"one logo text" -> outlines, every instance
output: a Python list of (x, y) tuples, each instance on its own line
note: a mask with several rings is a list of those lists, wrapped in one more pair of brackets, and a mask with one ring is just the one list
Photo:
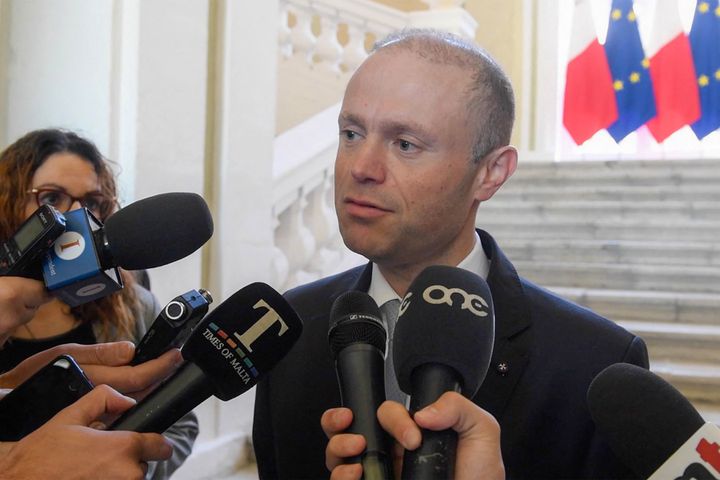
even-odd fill
[(484, 317), (488, 315), (488, 303), (479, 295), (469, 293), (460, 288), (450, 288), (440, 285), (431, 285), (424, 290), (423, 294), (423, 298), (427, 303), (434, 304), (446, 304), (450, 306), (454, 305), (453, 296), (459, 296), (464, 300), (459, 308), (468, 310), (478, 317)]

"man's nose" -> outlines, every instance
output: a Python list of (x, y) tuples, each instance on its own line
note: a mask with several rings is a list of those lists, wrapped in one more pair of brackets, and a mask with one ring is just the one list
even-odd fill
[(351, 161), (351, 172), (354, 179), (359, 182), (372, 182), (381, 183), (385, 180), (387, 156), (388, 152), (382, 142), (372, 141), (365, 141), (353, 154)]

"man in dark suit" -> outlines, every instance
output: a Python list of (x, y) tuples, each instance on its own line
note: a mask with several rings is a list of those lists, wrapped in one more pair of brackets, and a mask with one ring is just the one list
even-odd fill
[[(287, 357), (258, 385), (253, 438), (261, 478), (325, 478), (332, 467), (334, 477), (359, 478), (358, 468), (340, 464), (340, 459), (363, 450), (355, 435), (343, 433), (351, 418), (346, 409), (335, 409), (341, 402), (327, 338), (329, 311), (334, 300), (345, 291), (354, 289), (369, 292), (379, 305), (403, 296), (414, 277), (428, 265), (443, 264), (468, 269), (487, 279), (495, 305), (496, 335), (490, 370), (473, 402), (498, 420), (501, 431), (502, 458), (508, 478), (632, 478), (631, 474), (616, 458), (596, 432), (585, 403), (586, 390), (593, 377), (611, 363), (627, 362), (648, 366), (647, 351), (642, 340), (592, 312), (560, 298), (521, 278), (489, 233), (474, 228), (479, 204), (491, 198), (516, 169), (517, 151), (509, 144), (514, 116), (513, 90), (506, 76), (487, 53), (455, 36), (427, 31), (406, 31), (383, 40), (349, 81), (339, 118), (340, 140), (335, 168), (335, 206), (344, 243), (352, 250), (366, 256), (372, 263), (289, 291), (286, 297), (306, 323), (302, 337)], [(397, 408), (400, 421), (408, 422), (407, 411)]]

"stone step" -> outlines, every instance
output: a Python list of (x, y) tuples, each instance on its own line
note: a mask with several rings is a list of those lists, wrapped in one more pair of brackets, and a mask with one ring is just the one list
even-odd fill
[(607, 185), (617, 184), (628, 185), (656, 185), (711, 184), (720, 180), (720, 162), (715, 160), (683, 162), (674, 161), (666, 162), (587, 162), (520, 162), (517, 171), (510, 180), (513, 185), (524, 184), (564, 185), (568, 184)]
[(582, 220), (555, 219), (551, 221), (540, 219), (522, 219), (508, 218), (502, 219), (484, 218), (480, 210), (476, 223), (479, 228), (483, 228), (495, 236), (502, 246), (504, 239), (528, 238), (533, 239), (560, 239), (585, 240), (592, 239), (660, 241), (675, 242), (717, 242), (720, 237), (720, 221), (702, 220), (689, 221), (682, 219), (668, 221), (662, 218), (649, 218), (644, 220), (626, 219), (607, 220), (603, 218)]
[(710, 422), (720, 420), (720, 298), (720, 160), (700, 160), (536, 162), (521, 162), (517, 172), (490, 202), (479, 208), (477, 225), (494, 235), (521, 274), (558, 294), (612, 319), (646, 339), (651, 357), (651, 368), (678, 388)]
[(687, 324), (698, 324), (714, 326), (720, 326), (720, 294), (662, 291), (641, 291), (575, 288), (552, 286), (547, 288), (562, 297), (591, 309), (601, 315), (611, 319), (638, 322), (653, 322)]
[(496, 200), (483, 204), (481, 214), (482, 218), (493, 218), (499, 220), (507, 218), (522, 219), (542, 219), (546, 220), (565, 219), (580, 220), (591, 219), (644, 219), (650, 217), (669, 219), (683, 218), (689, 220), (720, 220), (720, 202), (714, 201), (685, 201), (675, 200), (659, 201), (655, 200), (641, 201), (581, 200), (554, 200), (544, 203), (522, 200), (512, 199), (510, 200)]
[(662, 242), (627, 240), (596, 240), (512, 238), (502, 240), (502, 249), (512, 261), (578, 262), (640, 264), (720, 266), (720, 242)]
[(712, 364), (720, 364), (720, 325), (707, 325), (668, 323), (653, 323), (638, 321), (619, 321), (618, 324), (643, 338), (647, 344), (650, 358), (655, 362), (680, 362), (684, 361), (705, 362)]
[(720, 200), (720, 189), (717, 182), (710, 182), (709, 184), (651, 185), (580, 185), (573, 183), (559, 185), (549, 185), (540, 182), (524, 184), (508, 182), (496, 195), (491, 201), (518, 199), (530, 201), (546, 202), (556, 200), (565, 200), (573, 198), (580, 200), (639, 201), (680, 200), (703, 201), (715, 201)]
[(660, 265), (638, 265), (582, 263), (534, 262), (519, 261), (514, 263), (517, 270), (521, 275), (540, 285), (552, 284), (556, 286), (635, 290), (677, 291), (705, 293), (720, 293), (720, 267)]
[(518, 165), (517, 174), (542, 176), (563, 175), (582, 177), (601, 177), (605, 175), (628, 176), (651, 176), (660, 174), (672, 177), (695, 177), (697, 172), (712, 172), (720, 176), (720, 163), (716, 158), (711, 159), (678, 159), (656, 160), (599, 160), (555, 161), (550, 160), (520, 161)]
[(684, 396), (694, 403), (710, 404), (716, 406), (720, 405), (720, 366), (699, 362), (674, 362), (651, 359), (651, 370), (665, 379), (681, 392)]
[(649, 187), (656, 188), (661, 187), (665, 188), (673, 186), (710, 186), (720, 184), (720, 173), (706, 171), (697, 173), (697, 175), (682, 177), (672, 177), (660, 172), (656, 175), (642, 176), (600, 176), (596, 178), (585, 175), (572, 176), (560, 174), (556, 176), (525, 176), (521, 173), (515, 173), (503, 188), (516, 189), (516, 188), (531, 189), (540, 186), (547, 187), (562, 188), (571, 186), (582, 187), (587, 190), (600, 187), (604, 188), (621, 187)]

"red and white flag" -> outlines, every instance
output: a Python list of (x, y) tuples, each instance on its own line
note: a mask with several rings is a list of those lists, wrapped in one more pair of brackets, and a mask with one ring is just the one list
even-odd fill
[(598, 42), (592, 18), (592, 13), (589, 0), (576, 0), (573, 18), (573, 27), (570, 45), (569, 62), (567, 67), (563, 117), (563, 123), (576, 144), (580, 145), (593, 136), (596, 132), (605, 128), (614, 122), (618, 116), (616, 100), (612, 84), (612, 78), (604, 48)]
[(685, 125), (695, 122), (701, 114), (698, 88), (690, 43), (682, 28), (677, 0), (657, 0), (651, 38), (646, 50), (650, 63), (650, 73), (653, 84), (657, 115), (646, 124), (656, 141), (660, 142)]

